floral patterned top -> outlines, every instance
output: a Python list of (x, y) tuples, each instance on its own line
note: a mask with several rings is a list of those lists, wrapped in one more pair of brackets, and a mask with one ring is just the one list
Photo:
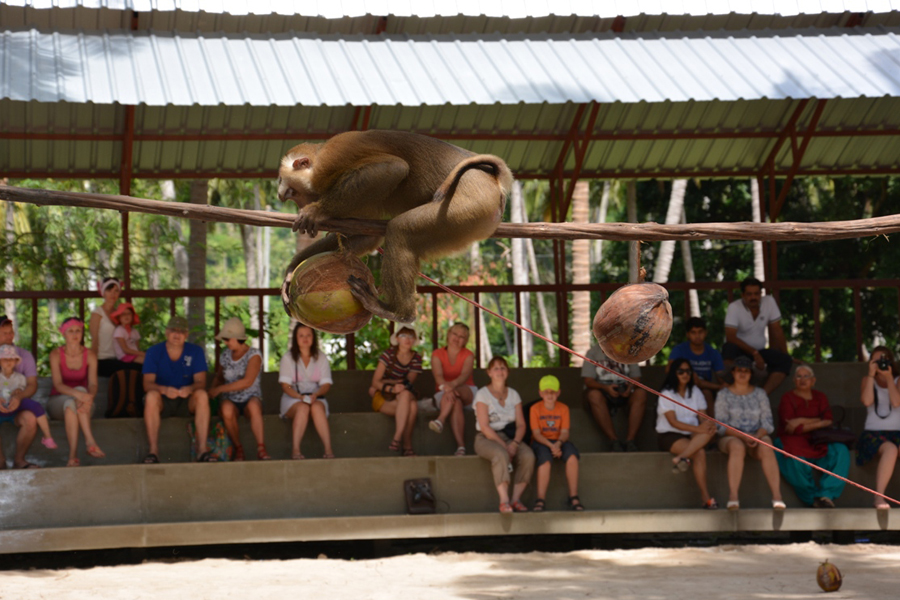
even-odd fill
[[(241, 379), (245, 376), (250, 359), (254, 356), (261, 356), (260, 350), (251, 347), (239, 360), (235, 361), (232, 356), (232, 352), (229, 348), (224, 349), (220, 356), (220, 364), (225, 383), (232, 383)], [(254, 382), (246, 389), (222, 393), (223, 397), (237, 404), (244, 404), (254, 397), (262, 399), (261, 386), (261, 368)]]
[[(774, 425), (770, 402), (764, 390), (757, 386), (747, 395), (736, 395), (725, 386), (718, 392), (715, 403), (715, 419), (741, 431), (752, 435), (762, 427), (771, 435), (774, 431)], [(717, 426), (719, 435), (725, 435), (726, 429), (721, 426)]]

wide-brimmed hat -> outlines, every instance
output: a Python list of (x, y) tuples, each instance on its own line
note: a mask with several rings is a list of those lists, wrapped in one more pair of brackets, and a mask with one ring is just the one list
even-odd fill
[(735, 368), (744, 368), (748, 369), (752, 371), (754, 363), (751, 359), (745, 356), (738, 356), (734, 361), (730, 367), (728, 372), (733, 372)]
[(126, 302), (120, 304), (113, 312), (110, 316), (111, 319), (114, 323), (119, 324), (119, 317), (127, 310), (131, 310), (133, 317), (133, 325), (137, 325), (141, 323), (134, 307), (131, 303)]
[(415, 327), (411, 325), (402, 325), (397, 331), (393, 333), (390, 337), (390, 342), (393, 347), (399, 345), (399, 340), (397, 336), (399, 332), (404, 329), (412, 330), (414, 337), (414, 344), (418, 343), (419, 337), (418, 333)]
[(221, 341), (224, 339), (231, 339), (246, 340), (247, 337), (244, 325), (241, 319), (237, 317), (232, 317), (227, 320), (221, 328), (215, 339)]
[(17, 361), (21, 361), (21, 358), (13, 345), (6, 344), (1, 346), (0, 347), (0, 360), (5, 359), (13, 359)]
[(184, 317), (178, 315), (171, 317), (166, 327), (167, 330), (179, 331), (185, 333), (189, 332), (190, 328), (187, 319)]

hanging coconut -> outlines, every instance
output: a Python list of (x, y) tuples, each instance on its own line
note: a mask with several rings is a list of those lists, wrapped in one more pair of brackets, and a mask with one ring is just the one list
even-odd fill
[(351, 292), (348, 282), (349, 276), (355, 276), (367, 282), (374, 288), (374, 278), (366, 265), (357, 257), (347, 252), (328, 252), (315, 255), (305, 260), (289, 275), (290, 280), (287, 286), (287, 296), (282, 298), (286, 311), (295, 319), (306, 325), (323, 332), (338, 334), (348, 334), (358, 331), (368, 323), (372, 316)]
[(620, 363), (631, 364), (646, 360), (657, 353), (666, 344), (671, 332), (673, 319), (667, 291), (660, 285), (646, 282), (626, 285), (618, 289), (602, 304), (593, 321), (593, 332), (603, 352), (612, 359)]
[(842, 575), (836, 566), (830, 563), (826, 560), (817, 568), (816, 581), (821, 589), (826, 592), (831, 592), (839, 590), (842, 584)]

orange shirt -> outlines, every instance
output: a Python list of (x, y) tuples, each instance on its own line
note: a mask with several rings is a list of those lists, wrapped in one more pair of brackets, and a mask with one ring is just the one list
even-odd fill
[[(451, 364), (447, 347), (442, 347), (432, 352), (432, 362), (439, 360), (442, 367), (442, 374), (445, 381), (451, 381), (459, 377), (469, 356), (473, 356), (472, 352), (466, 348), (462, 348), (458, 354), (455, 363)], [(473, 376), (470, 374), (469, 378), (464, 383), (464, 385), (474, 386)], [(435, 381), (436, 390), (440, 389)]]
[(530, 412), (530, 426), (532, 430), (538, 430), (542, 436), (551, 441), (558, 440), (563, 429), (570, 429), (570, 415), (568, 407), (564, 404), (558, 401), (552, 410), (548, 410), (542, 400), (532, 405)]

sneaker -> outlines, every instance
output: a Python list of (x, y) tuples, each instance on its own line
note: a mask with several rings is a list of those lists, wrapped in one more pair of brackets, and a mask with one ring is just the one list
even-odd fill
[(47, 449), (54, 450), (58, 448), (58, 446), (52, 438), (42, 438), (41, 442)]
[(625, 451), (630, 452), (637, 452), (639, 451), (638, 447), (633, 440), (628, 440), (625, 444)]
[(611, 443), (611, 452), (626, 452), (625, 445), (621, 441), (617, 440), (613, 440)]
[(439, 420), (435, 419), (435, 420), (430, 421), (428, 425), (430, 430), (436, 433), (442, 433), (443, 427), (443, 423)]
[(715, 510), (719, 508), (719, 507), (715, 499), (716, 498), (711, 497), (709, 500), (702, 505), (702, 508), (708, 510)]

